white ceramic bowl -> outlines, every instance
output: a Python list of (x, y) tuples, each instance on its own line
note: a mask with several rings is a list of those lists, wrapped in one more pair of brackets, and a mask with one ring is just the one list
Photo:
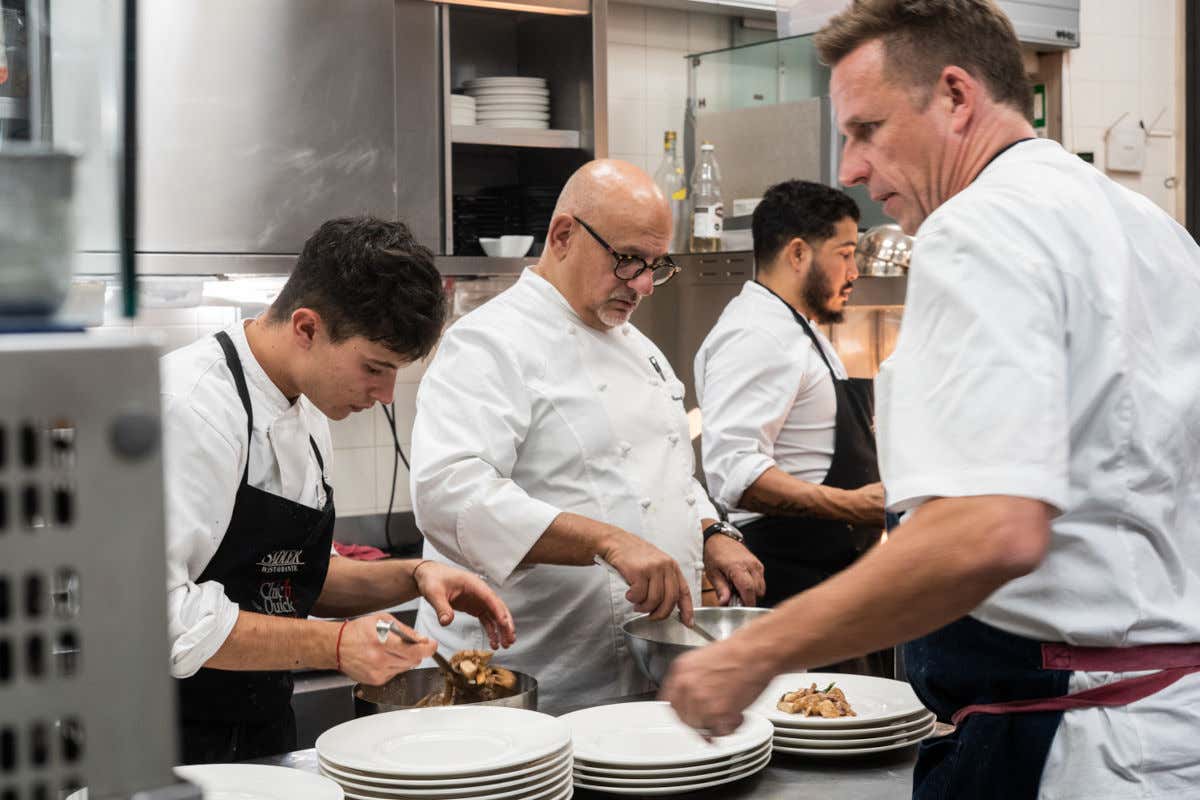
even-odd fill
[(489, 256), (494, 257), (517, 258), (525, 256), (533, 245), (534, 237), (530, 235), (507, 235), (499, 238), (481, 237), (479, 241), (485, 253)]

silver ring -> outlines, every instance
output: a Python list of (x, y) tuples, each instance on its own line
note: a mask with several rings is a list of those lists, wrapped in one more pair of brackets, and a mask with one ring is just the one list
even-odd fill
[(381, 645), (385, 643), (390, 629), (390, 623), (381, 619), (377, 620), (375, 628), (378, 639)]

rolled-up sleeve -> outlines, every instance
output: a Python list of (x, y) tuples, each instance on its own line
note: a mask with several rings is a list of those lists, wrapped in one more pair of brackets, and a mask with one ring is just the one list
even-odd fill
[(227, 440), (189, 404), (164, 397), (164, 459), (166, 480), (168, 633), (170, 642), (170, 673), (177, 678), (186, 678), (197, 672), (220, 648), (237, 622), (239, 607), (225, 595), (223, 584), (215, 581), (195, 582), (219, 546), (230, 521), (242, 470), (238, 448)]
[(726, 508), (737, 508), (743, 494), (762, 474), (775, 465), (774, 443), (787, 418), (804, 376), (803, 371), (772, 336), (751, 327), (729, 331), (707, 342), (695, 365), (702, 416), (702, 464), (708, 488), (714, 498)]
[(412, 447), (411, 491), (417, 526), (441, 554), (486, 577), (497, 585), (504, 583), (561, 510), (530, 495), (510, 478), (531, 424), (533, 401), (516, 357), (494, 331), (459, 323), (448, 331), (419, 389)]

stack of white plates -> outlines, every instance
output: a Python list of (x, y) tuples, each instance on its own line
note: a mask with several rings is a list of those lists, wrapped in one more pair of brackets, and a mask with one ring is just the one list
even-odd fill
[[(749, 709), (770, 720), (774, 728), (774, 749), (779, 752), (819, 757), (843, 757), (865, 755), (906, 747), (932, 735), (936, 721), (934, 714), (922, 706), (909, 684), (884, 678), (834, 673), (791, 673), (777, 677)], [(778, 710), (776, 704), (785, 693), (810, 687), (814, 682), (820, 690), (834, 682), (843, 691), (856, 716), (836, 718), (807, 717)]]
[(500, 77), (476, 78), (464, 82), (466, 94), (476, 99), (476, 123), (482, 126), (548, 129), (550, 117), (549, 91), (544, 78), (515, 77)]
[(472, 126), (476, 124), (476, 100), (468, 95), (451, 94), (451, 121), (452, 125), (463, 125)]
[(317, 739), (316, 746), (321, 772), (338, 783), (351, 800), (475, 798), (479, 800), (565, 800), (573, 795), (570, 730), (562, 720), (533, 711), (512, 708), (467, 706), (404, 710), (355, 719), (328, 730)]
[(574, 781), (576, 787), (622, 795), (652, 796), (682, 793), (732, 782), (754, 774), (765, 768), (771, 757), (772, 725), (755, 713), (746, 713), (744, 722), (733, 734), (706, 742), (692, 729), (680, 722), (668, 704), (659, 702), (641, 702), (601, 706), (570, 713), (560, 718), (570, 725), (575, 758)]

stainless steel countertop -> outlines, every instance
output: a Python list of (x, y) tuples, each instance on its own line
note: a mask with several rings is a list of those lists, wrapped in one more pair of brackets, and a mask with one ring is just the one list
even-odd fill
[[(911, 796), (911, 782), (918, 748), (914, 746), (874, 756), (839, 758), (811, 758), (775, 753), (766, 769), (748, 779), (703, 790), (669, 796), (683, 800), (793, 800), (797, 798), (819, 798), (823, 800), (900, 800)], [(319, 771), (315, 749), (308, 749), (258, 761), (265, 764), (281, 765), (313, 772)], [(577, 789), (574, 796), (578, 800), (596, 800), (620, 796), (591, 790)], [(612, 699), (612, 703), (653, 699), (653, 694)], [(544, 709), (557, 716), (574, 708)]]

